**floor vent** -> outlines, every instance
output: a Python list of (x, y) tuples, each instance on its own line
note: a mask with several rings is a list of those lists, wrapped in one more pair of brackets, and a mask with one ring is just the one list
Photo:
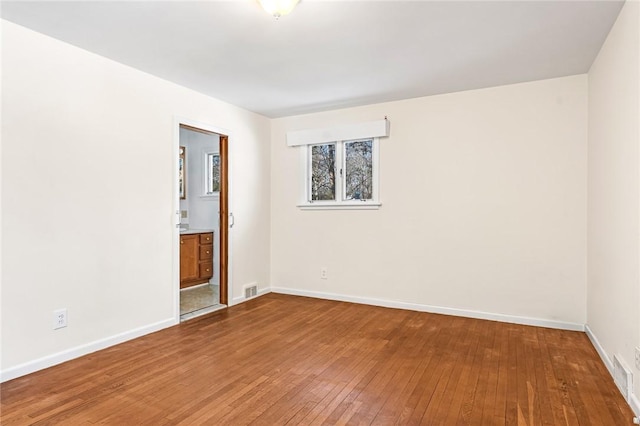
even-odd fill
[(618, 356), (614, 355), (613, 359), (614, 373), (614, 379), (615, 383), (623, 395), (628, 402), (631, 394), (633, 385), (632, 380), (632, 374), (630, 370), (621, 362)]
[(251, 284), (244, 287), (245, 300), (246, 299), (247, 299), (257, 296), (257, 284)]

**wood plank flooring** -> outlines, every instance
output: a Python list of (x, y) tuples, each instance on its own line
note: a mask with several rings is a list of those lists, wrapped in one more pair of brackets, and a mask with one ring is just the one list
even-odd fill
[(585, 334), (581, 333), (275, 294), (269, 294), (253, 300), (1, 385), (1, 425), (53, 424), (170, 425), (299, 425), (343, 424), (364, 425), (620, 425), (632, 424), (633, 415)]

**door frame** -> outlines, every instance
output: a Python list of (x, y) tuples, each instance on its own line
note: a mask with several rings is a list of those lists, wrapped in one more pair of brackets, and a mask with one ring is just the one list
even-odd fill
[[(229, 218), (232, 213), (232, 164), (230, 160), (233, 151), (232, 132), (227, 129), (203, 122), (183, 117), (175, 116), (173, 122), (173, 141), (172, 145), (173, 159), (173, 197), (171, 221), (172, 231), (172, 266), (173, 302), (174, 316), (176, 323), (180, 323), (180, 236), (178, 224), (180, 223), (180, 203), (178, 183), (179, 162), (178, 157), (180, 142), (180, 125), (221, 135), (220, 142), (221, 164), (221, 179), (220, 212), (220, 258), (220, 297), (226, 296), (227, 300), (226, 306), (230, 306), (233, 299), (232, 260), (233, 224), (229, 225)], [(224, 157), (222, 151), (223, 140), (226, 136), (226, 151)], [(223, 168), (226, 168), (226, 182), (222, 182)], [(223, 209), (223, 199), (226, 199), (226, 213)], [(226, 250), (222, 247), (226, 236)], [(226, 285), (223, 289), (223, 281), (226, 276)]]

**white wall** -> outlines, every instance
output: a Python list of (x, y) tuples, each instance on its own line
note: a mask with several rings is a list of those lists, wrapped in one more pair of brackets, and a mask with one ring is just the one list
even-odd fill
[[(640, 249), (640, 165), (638, 3), (628, 1), (589, 75), (589, 203), (587, 207), (587, 77), (578, 76), (429, 97), (273, 120), (251, 113), (4, 21), (2, 25), (2, 227), (1, 369), (5, 378), (38, 360), (137, 329), (168, 325), (173, 319), (172, 244), (173, 228), (173, 119), (177, 115), (226, 129), (231, 133), (232, 208), (234, 212), (232, 295), (240, 296), (242, 285), (253, 282), (286, 290), (452, 308), (553, 321), (561, 325), (589, 323), (610, 356), (616, 352), (633, 367), (633, 346), (640, 344)], [(286, 148), (285, 131), (330, 126), (382, 118), (387, 114), (392, 122), (391, 136), (381, 144), (381, 210), (371, 211), (300, 211), (296, 206), (302, 170), (298, 148)], [(51, 330), (53, 309), (69, 308), (69, 328)], [(321, 266), (328, 266), (329, 280), (318, 279)], [(588, 302), (587, 297), (587, 234), (589, 238)]]
[(180, 201), (180, 209), (188, 211), (188, 219), (181, 219), (181, 223), (188, 223), (191, 229), (211, 229), (214, 233), (214, 275), (210, 282), (219, 285), (220, 270), (219, 219), (219, 195), (213, 195), (205, 196), (205, 177), (206, 173), (205, 160), (206, 153), (219, 153), (219, 144), (220, 136), (216, 134), (206, 134), (181, 127), (180, 132), (180, 145), (186, 148), (186, 184), (186, 198)]
[[(230, 131), (232, 206), (236, 221), (232, 234), (233, 282), (232, 294), (239, 295), (243, 284), (256, 281), (263, 287), (269, 285), (270, 120), (4, 21), (2, 25), (2, 296), (2, 361), (3, 380), (34, 365), (44, 366), (43, 359), (61, 360), (60, 352), (78, 353), (78, 348), (118, 335), (169, 325), (174, 319), (173, 244), (175, 237), (173, 195), (176, 190), (174, 171), (176, 152), (173, 147), (174, 117), (181, 116)], [(52, 331), (52, 310), (68, 307), (69, 327)]]
[[(586, 322), (586, 205), (587, 76), (583, 75), (388, 103), (274, 120), (272, 126), (271, 283), (279, 291), (329, 294), (485, 312), (554, 321), (560, 325), (579, 328)], [(331, 126), (383, 118), (386, 114), (391, 122), (391, 136), (380, 143), (381, 209), (372, 211), (301, 211), (296, 207), (303, 170), (297, 147), (286, 147), (285, 135), (287, 131)], [(327, 266), (329, 279), (320, 280), (320, 267)]]
[(634, 394), (640, 396), (640, 370), (634, 367), (634, 346), (640, 346), (640, 82), (640, 8), (638, 2), (627, 1), (599, 54), (588, 74), (589, 91), (588, 233), (588, 324), (609, 358), (616, 354), (634, 371), (635, 379)]

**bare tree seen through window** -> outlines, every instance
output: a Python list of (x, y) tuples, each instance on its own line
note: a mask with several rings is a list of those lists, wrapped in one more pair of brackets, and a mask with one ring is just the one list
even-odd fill
[(353, 199), (368, 200), (373, 198), (373, 165), (372, 156), (373, 140), (365, 140), (361, 141), (349, 142), (345, 143), (345, 199), (349, 200)]
[(208, 184), (207, 193), (209, 194), (221, 191), (220, 190), (220, 156), (217, 154), (207, 154), (208, 164)]
[(311, 178), (311, 199), (315, 201), (328, 200), (335, 200), (336, 178), (335, 180), (336, 144), (325, 144), (311, 147), (311, 167), (312, 171)]

